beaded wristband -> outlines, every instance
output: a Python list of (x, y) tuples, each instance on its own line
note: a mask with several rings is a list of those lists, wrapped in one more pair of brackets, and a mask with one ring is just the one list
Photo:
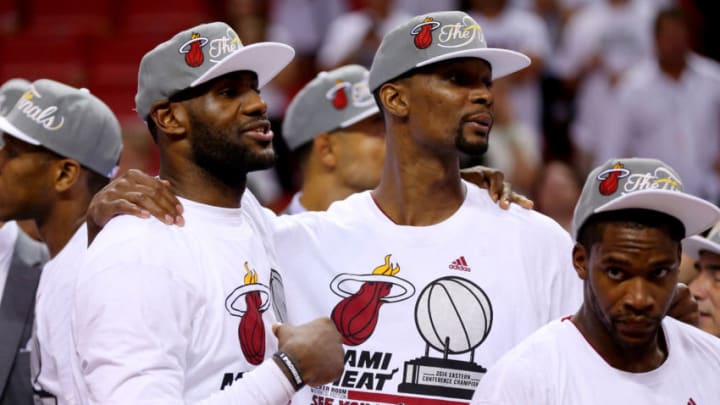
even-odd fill
[(278, 351), (273, 355), (276, 357), (283, 363), (290, 373), (294, 381), (295, 389), (298, 390), (304, 386), (305, 384), (296, 366), (292, 360), (287, 354), (282, 351)]

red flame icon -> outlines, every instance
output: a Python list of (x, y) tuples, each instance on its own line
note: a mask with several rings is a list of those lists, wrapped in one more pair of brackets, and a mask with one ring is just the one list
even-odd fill
[[(241, 319), (238, 328), (238, 336), (242, 352), (249, 363), (255, 365), (260, 364), (263, 360), (265, 352), (265, 332), (261, 309), (262, 301), (259, 291), (252, 291), (245, 294), (246, 310), (244, 315)], [(247, 261), (245, 267), (247, 272), (244, 278), (245, 285), (253, 284), (257, 283), (257, 273), (250, 270)]]
[(204, 61), (204, 56), (201, 48), (203, 44), (202, 39), (199, 38), (199, 34), (193, 33), (191, 37), (193, 41), (190, 41), (190, 48), (185, 55), (185, 60), (187, 64), (191, 67), (197, 67), (201, 65)]
[(432, 44), (432, 31), (437, 28), (439, 24), (433, 21), (432, 17), (425, 17), (424, 22), (413, 28), (411, 32), (414, 36), (414, 42), (415, 46), (419, 49), (424, 49), (428, 47)]

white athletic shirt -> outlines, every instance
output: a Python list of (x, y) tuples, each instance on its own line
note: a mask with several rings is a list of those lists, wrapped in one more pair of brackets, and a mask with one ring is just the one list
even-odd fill
[(541, 405), (570, 404), (597, 405), (618, 404), (649, 405), (699, 405), (720, 404), (720, 388), (717, 383), (717, 378), (720, 373), (720, 339), (669, 317), (665, 317), (662, 324), (668, 347), (668, 356), (662, 365), (654, 370), (642, 373), (631, 373), (611, 367), (590, 345), (571, 320), (557, 320), (539, 330), (501, 359), (482, 381), (473, 399), (473, 405)]
[(58, 254), (46, 263), (41, 274), (36, 294), (34, 323), (31, 356), (31, 373), (35, 400), (35, 404), (51, 405), (60, 404), (76, 404), (73, 380), (68, 368), (73, 354), (70, 324), (73, 305), (74, 289), (80, 264), (87, 247), (87, 227), (83, 224)]
[(185, 227), (168, 226), (156, 220), (122, 216), (111, 220), (90, 247), (78, 278), (73, 329), (77, 353), (73, 367), (78, 387), (85, 402), (107, 404), (286, 404), (294, 392), (289, 381), (271, 358), (278, 346), (270, 327), (276, 320), (271, 287), (275, 265), (265, 242), (267, 238), (261, 206), (246, 189), (240, 209), (219, 208), (181, 199), (184, 209)]
[(13, 256), (15, 243), (17, 239), (18, 231), (18, 226), (14, 221), (10, 221), (0, 227), (0, 304), (4, 294), (4, 290), (9, 272), (9, 267)]
[[(569, 235), (552, 220), (536, 212), (512, 206), (509, 211), (502, 210), (489, 197), (486, 191), (464, 182), (467, 192), (466, 200), (457, 212), (441, 223), (430, 226), (399, 226), (390, 221), (376, 205), (369, 192), (362, 192), (335, 203), (324, 213), (309, 213), (280, 217), (276, 241), (287, 301), (288, 321), (293, 324), (306, 322), (318, 316), (331, 316), (347, 341), (344, 373), (337, 383), (300, 391), (293, 401), (299, 404), (335, 403), (412, 404), (422, 400), (424, 404), (469, 403), (472, 394), (485, 369), (522, 339), (551, 320), (575, 312), (581, 300), (581, 285), (571, 265), (572, 244)], [(449, 351), (446, 357), (443, 348), (449, 338)]]

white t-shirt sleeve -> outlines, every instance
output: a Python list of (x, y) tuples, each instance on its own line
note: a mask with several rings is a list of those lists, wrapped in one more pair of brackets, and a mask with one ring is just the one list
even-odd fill
[[(90, 396), (83, 401), (92, 404), (184, 404), (186, 354), (191, 343), (194, 301), (190, 286), (175, 277), (171, 269), (140, 267), (135, 263), (118, 261), (99, 271), (95, 271), (89, 278), (79, 281), (76, 287), (75, 314), (73, 328), (79, 365), (77, 372)], [(216, 393), (198, 403), (205, 404), (286, 404), (294, 394), (291, 384), (271, 358), (224, 390)]]

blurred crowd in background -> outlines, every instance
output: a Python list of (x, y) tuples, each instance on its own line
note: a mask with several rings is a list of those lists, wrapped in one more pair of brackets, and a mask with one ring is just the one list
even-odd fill
[(481, 158), (467, 158), (462, 165), (483, 164), (501, 169), (516, 190), (535, 200), (537, 208), (568, 228), (586, 171), (610, 157), (633, 155), (660, 158), (679, 170), (689, 192), (717, 203), (720, 197), (720, 48), (716, 0), (241, 0), (175, 0), (171, 2), (91, 0), (0, 0), (0, 82), (16, 77), (32, 80), (44, 77), (87, 88), (111, 107), (123, 124), (125, 148), (121, 161), (121, 171), (136, 167), (150, 173), (157, 173), (157, 154), (150, 135), (133, 110), (138, 64), (143, 54), (178, 31), (198, 23), (221, 20), (234, 27), (244, 44), (262, 41), (280, 41), (296, 49), (295, 61), (262, 91), (272, 121), (279, 161), (274, 169), (250, 174), (250, 186), (265, 205), (280, 212), (300, 185), (297, 163), (280, 136), (282, 117), (292, 96), (319, 72), (354, 62), (369, 68), (376, 48), (385, 33), (411, 16), (442, 9), (465, 10), (479, 22), (489, 46), (517, 50), (532, 57), (532, 67), (494, 83), (496, 114), (488, 153)]

